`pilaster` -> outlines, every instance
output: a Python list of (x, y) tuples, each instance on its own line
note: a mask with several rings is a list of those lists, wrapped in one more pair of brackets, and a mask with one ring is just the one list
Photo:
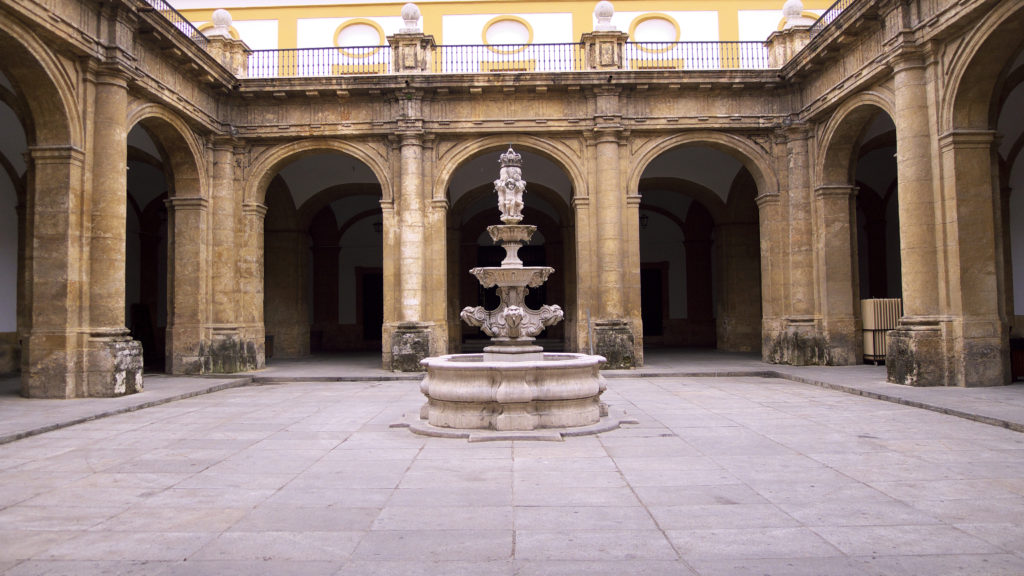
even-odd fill
[(391, 47), (392, 59), (392, 73), (426, 73), (431, 72), (432, 59), (435, 48), (435, 41), (433, 36), (419, 33), (399, 33), (386, 38)]
[(815, 236), (814, 245), (817, 255), (818, 284), (822, 323), (826, 348), (825, 359), (828, 365), (849, 365), (861, 363), (863, 344), (857, 312), (858, 304), (857, 294), (858, 278), (855, 226), (855, 199), (858, 189), (853, 186), (840, 186), (825, 185), (815, 188)]
[(210, 342), (205, 329), (208, 318), (206, 313), (208, 256), (206, 248), (210, 201), (200, 197), (173, 197), (167, 200), (170, 253), (168, 258), (173, 280), (168, 291), (168, 322), (166, 344), (166, 356), (172, 374), (203, 374), (211, 371)]
[(584, 53), (584, 68), (590, 70), (616, 70), (624, 68), (624, 50), (625, 44), (629, 37), (628, 33), (616, 31), (596, 31), (580, 35)]
[(265, 249), (264, 228), (267, 206), (256, 202), (247, 202), (242, 204), (242, 224), (244, 241), (238, 248), (238, 260), (239, 318), (245, 350), (245, 362), (256, 369), (264, 367), (266, 358), (266, 332), (264, 322), (264, 263)]
[(30, 162), (28, 188), (25, 210), (25, 239), (23, 300), (19, 328), (22, 340), (21, 371), (22, 395), (31, 398), (70, 398), (87, 394), (83, 354), (86, 338), (80, 331), (85, 287), (84, 278), (89, 264), (79, 259), (88, 238), (84, 238), (83, 191), (82, 186), (86, 157), (82, 150), (71, 146), (29, 147)]

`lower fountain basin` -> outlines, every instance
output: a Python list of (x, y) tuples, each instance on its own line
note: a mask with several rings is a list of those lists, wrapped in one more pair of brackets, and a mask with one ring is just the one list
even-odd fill
[(600, 356), (566, 353), (543, 353), (541, 360), (500, 361), (484, 360), (484, 354), (456, 354), (424, 359), (421, 363), (428, 371), (419, 389), (428, 399), (420, 411), (420, 418), (439, 428), (515, 431), (588, 426), (598, 423), (608, 411), (599, 398), (607, 386), (597, 367), (606, 359)]

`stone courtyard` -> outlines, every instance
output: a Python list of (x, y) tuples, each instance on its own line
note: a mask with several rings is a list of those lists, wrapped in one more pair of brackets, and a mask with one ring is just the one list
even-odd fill
[[(554, 442), (482, 442), (421, 437), (391, 425), (423, 403), (414, 374), (396, 375), (374, 368), (374, 357), (278, 363), (250, 378), (148, 377), (145, 392), (111, 402), (26, 400), (9, 393), (0, 397), (0, 564), (2, 575), (69, 574), (531, 575), (536, 574), (865, 575), (1024, 574), (1024, 392), (1020, 385), (981, 389), (912, 389), (885, 383), (882, 367), (794, 368), (781, 379), (753, 355), (651, 354), (645, 370), (609, 373), (606, 401), (640, 422), (603, 434)], [(963, 418), (941, 412), (955, 405)]]

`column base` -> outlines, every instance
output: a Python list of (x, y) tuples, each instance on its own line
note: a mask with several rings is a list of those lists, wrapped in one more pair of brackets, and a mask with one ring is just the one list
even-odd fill
[(941, 386), (950, 385), (950, 359), (944, 340), (941, 328), (938, 322), (911, 321), (904, 319), (896, 329), (887, 333), (887, 347), (886, 360), (887, 378), (889, 382), (911, 386)]
[(136, 393), (143, 390), (143, 349), (141, 343), (125, 335), (106, 335), (90, 337), (86, 354), (87, 362), (86, 384), (80, 396), (93, 397), (114, 397)]
[(255, 353), (251, 353), (247, 350), (252, 347), (254, 352), (255, 347), (245, 341), (238, 328), (214, 328), (209, 349), (211, 368), (212, 373), (233, 373), (249, 371), (258, 369)]
[(170, 373), (178, 375), (194, 375), (210, 373), (212, 365), (209, 350), (209, 341), (202, 336), (202, 328), (196, 325), (168, 327), (167, 358), (170, 368)]
[[(942, 321), (930, 319), (903, 318), (896, 329), (889, 332), (886, 360), (888, 382), (912, 386), (945, 386), (978, 387), (1002, 385), (1010, 382), (1008, 338), (999, 335), (990, 325), (962, 327), (965, 323), (958, 321)], [(972, 337), (965, 337), (964, 332)]]
[(594, 354), (605, 357), (605, 362), (599, 367), (603, 369), (629, 369), (638, 366), (634, 348), (635, 340), (629, 324), (623, 320), (602, 320), (594, 322), (593, 332), (594, 344)]
[(81, 345), (82, 335), (76, 332), (33, 332), (25, 340), (22, 351), (21, 378), (21, 395), (27, 398), (43, 398), (62, 399), (73, 398), (80, 395), (80, 385), (84, 376), (82, 365)]
[(419, 362), (430, 356), (432, 332), (431, 325), (426, 323), (410, 322), (396, 324), (394, 331), (390, 335), (390, 366), (385, 366), (393, 371), (404, 372), (421, 372), (426, 370)]
[(829, 346), (826, 338), (822, 332), (818, 320), (814, 317), (806, 316), (784, 318), (778, 331), (765, 335), (762, 354), (764, 359), (769, 363), (799, 366), (810, 365), (827, 365), (829, 356)]

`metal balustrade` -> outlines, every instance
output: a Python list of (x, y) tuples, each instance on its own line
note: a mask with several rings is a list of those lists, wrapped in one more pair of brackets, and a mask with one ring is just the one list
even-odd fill
[(857, 0), (837, 0), (826, 10), (810, 28), (810, 36), (813, 38), (819, 34), (830, 24), (847, 8)]
[(437, 73), (527, 72), (560, 72), (583, 70), (583, 46), (578, 43), (562, 43), (558, 44), (515, 44), (493, 45), (436, 45), (432, 61), (431, 71)]
[(249, 53), (247, 70), (249, 78), (308, 77), (316, 77), (350, 75), (387, 74), (391, 72), (392, 60), (392, 46), (383, 46), (337, 47), (267, 50), (254, 50)]
[(201, 48), (206, 49), (208, 41), (205, 35), (201, 32), (183, 16), (164, 0), (146, 0), (149, 5), (154, 9), (154, 11), (160, 14), (184, 35), (189, 38)]
[(735, 42), (627, 42), (624, 51), (625, 68), (633, 70), (706, 70), (733, 69), (769, 69), (768, 48), (761, 42)]

